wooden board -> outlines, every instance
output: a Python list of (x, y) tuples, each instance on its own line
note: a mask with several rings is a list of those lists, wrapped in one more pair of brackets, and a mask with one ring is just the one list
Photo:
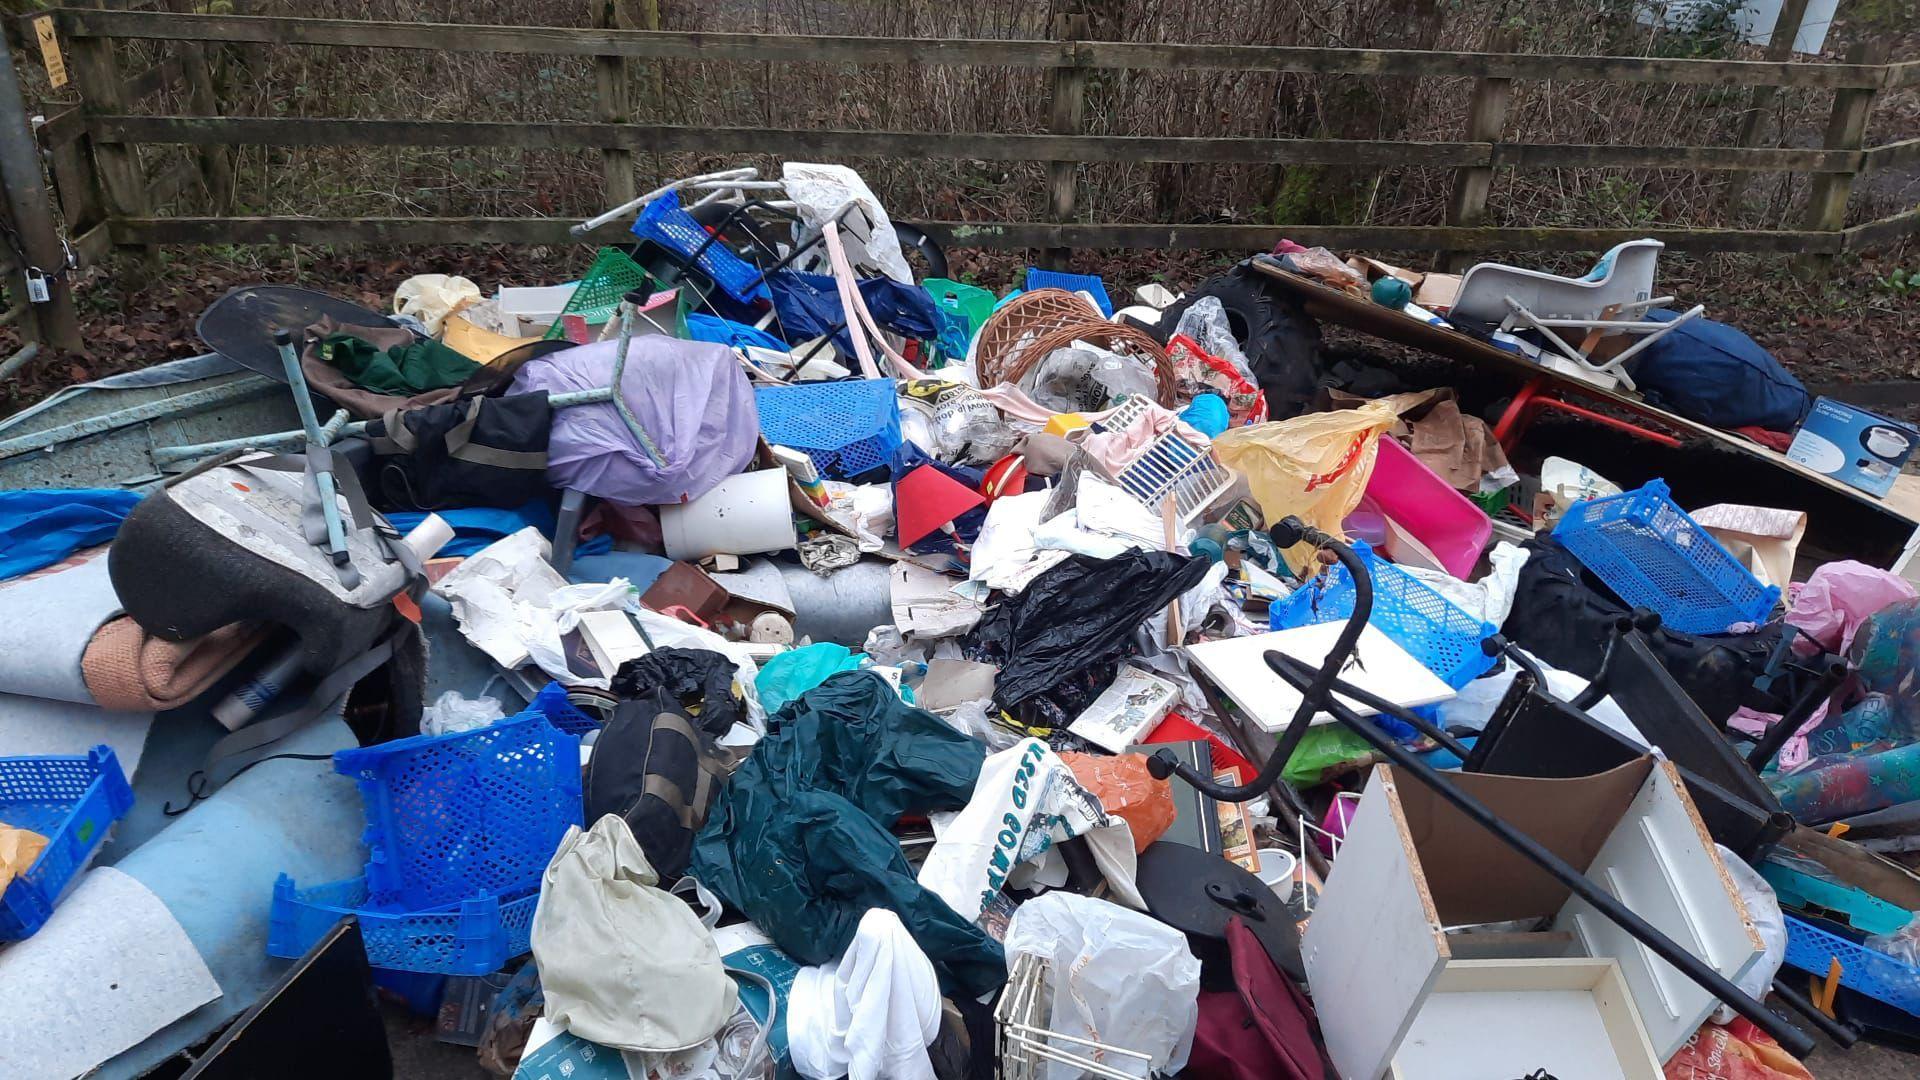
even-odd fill
[[(1794, 484), (1848, 504), (1862, 520), (1871, 522), (1885, 538), (1886, 556), (1861, 559), (1889, 568), (1907, 559), (1920, 539), (1916, 515), (1787, 459), (1784, 455), (1724, 431), (1663, 410), (1640, 399), (1547, 370), (1517, 354), (1344, 293), (1282, 269), (1273, 261), (1255, 260), (1253, 269), (1273, 280), (1284, 294), (1298, 302), (1309, 316), (1469, 365), (1483, 373), (1510, 377), (1518, 384), (1545, 376), (1555, 393), (1583, 404), (1602, 406), (1625, 414), (1636, 422), (1687, 440), (1703, 440), (1746, 461), (1790, 478)], [(1810, 521), (1810, 528), (1835, 532), (1836, 521), (1822, 522), (1816, 514)], [(1794, 498), (1791, 489), (1775, 487), (1782, 499)], [(1628, 478), (1609, 477), (1626, 486), (1638, 486)], [(1776, 502), (1794, 509), (1813, 509)]]

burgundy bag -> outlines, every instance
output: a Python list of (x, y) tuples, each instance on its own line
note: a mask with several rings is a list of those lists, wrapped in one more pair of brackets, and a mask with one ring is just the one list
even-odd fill
[(1336, 1076), (1319, 1043), (1312, 1008), (1304, 994), (1280, 972), (1249, 927), (1237, 916), (1231, 917), (1226, 930), (1235, 990), (1199, 994), (1199, 1018), (1189, 1062), (1180, 1076), (1194, 1080), (1319, 1080)]

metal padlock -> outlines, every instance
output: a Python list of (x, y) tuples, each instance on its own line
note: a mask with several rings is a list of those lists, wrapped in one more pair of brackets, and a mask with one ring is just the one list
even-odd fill
[(32, 303), (48, 303), (51, 298), (49, 282), (45, 274), (38, 267), (28, 267), (25, 276), (28, 300)]

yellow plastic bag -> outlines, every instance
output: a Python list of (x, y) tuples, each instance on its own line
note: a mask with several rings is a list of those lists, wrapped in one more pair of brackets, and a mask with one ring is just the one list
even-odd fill
[[(1230, 429), (1214, 441), (1215, 452), (1223, 463), (1247, 475), (1251, 492), (1271, 524), (1293, 514), (1309, 525), (1339, 536), (1341, 524), (1361, 501), (1375, 464), (1379, 437), (1396, 423), (1396, 415), (1388, 405), (1375, 401), (1354, 408), (1298, 416), (1288, 420)], [(1283, 553), (1297, 575), (1312, 572), (1312, 547), (1303, 543)]]

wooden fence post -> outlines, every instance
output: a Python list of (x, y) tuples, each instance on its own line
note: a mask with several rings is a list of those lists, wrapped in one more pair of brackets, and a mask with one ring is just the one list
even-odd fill
[[(1478, 143), (1497, 143), (1504, 132), (1512, 84), (1511, 78), (1482, 78), (1477, 81), (1469, 103), (1465, 127), (1465, 140)], [(1483, 223), (1493, 180), (1494, 169), (1490, 165), (1460, 167), (1455, 170), (1446, 215), (1448, 226), (1473, 226)], [(1518, 38), (1510, 28), (1498, 27), (1489, 37), (1487, 48), (1489, 52), (1511, 52)], [(1441, 252), (1438, 262), (1443, 270), (1459, 270), (1471, 256), (1454, 252)]]
[[(626, 57), (601, 55), (595, 57), (598, 117), (601, 121), (614, 124), (631, 123), (631, 91), (628, 64)], [(635, 156), (631, 150), (620, 148), (602, 148), (606, 207), (620, 206), (636, 197)], [(594, 26), (603, 29), (626, 29), (629, 21), (621, 0), (594, 0)]]
[[(1768, 60), (1783, 61), (1791, 58), (1799, 27), (1803, 20), (1810, 0), (1784, 0), (1765, 54)], [(1769, 85), (1753, 87), (1747, 110), (1742, 117), (1734, 145), (1744, 148), (1757, 145), (1759, 129), (1779, 93), (1779, 87)], [(1736, 171), (1729, 174), (1723, 198), (1727, 214), (1736, 214), (1751, 174)]]
[[(1069, 12), (1056, 15), (1053, 26), (1053, 39), (1071, 46), (1067, 65), (1052, 69), (1050, 103), (1050, 132), (1055, 135), (1078, 135), (1083, 133), (1086, 103), (1087, 70), (1079, 66), (1078, 50), (1069, 44), (1086, 38), (1090, 21), (1084, 12)], [(1048, 167), (1049, 218), (1056, 224), (1070, 223), (1075, 213), (1079, 165), (1072, 161), (1050, 161)], [(1070, 248), (1052, 247), (1043, 251), (1043, 262), (1049, 269), (1064, 270), (1068, 268)]]
[[(211, 65), (211, 53), (200, 42), (180, 41), (174, 43), (182, 66), (182, 75), (187, 91), (186, 102), (194, 113), (203, 116), (219, 116), (220, 110)], [(198, 148), (199, 169), (215, 214), (232, 213), (235, 190), (231, 146), (207, 145)], [(175, 0), (168, 8), (178, 13), (192, 13), (191, 5), (181, 0)]]
[(33, 339), (59, 349), (78, 352), (84, 349), (66, 272), (66, 250), (61, 244), (43, 174), (37, 142), (29, 124), (10, 49), (0, 39), (0, 180), (3, 184), (6, 209), (17, 250), (10, 252), (21, 264), (16, 281), (9, 282), (10, 290), (25, 291), (30, 266), (46, 273), (47, 301), (28, 303), (25, 309)]
[[(1866, 131), (1877, 88), (1850, 88), (1836, 90), (1823, 144), (1827, 150), (1860, 150), (1864, 145)], [(1805, 224), (1808, 229), (1836, 234), (1844, 228), (1848, 201), (1856, 173), (1850, 171), (1845, 173), (1816, 173), (1812, 179)], [(1858, 64), (1884, 64), (1889, 54), (1885, 39), (1857, 44), (1848, 51), (1847, 62)], [(1803, 269), (1818, 272), (1831, 265), (1832, 253), (1818, 253), (1798, 261)]]
[[(84, 36), (71, 39), (75, 63), (75, 85), (82, 97), (84, 111), (89, 115), (112, 115), (126, 112), (126, 103), (121, 74), (113, 53), (113, 40), (105, 37)], [(109, 217), (145, 217), (149, 214), (146, 180), (136, 147), (94, 139), (92, 143), (95, 165), (105, 197)], [(143, 257), (150, 261), (156, 253), (152, 246), (141, 246)], [(105, 0), (95, 0), (94, 7), (106, 8)]]

